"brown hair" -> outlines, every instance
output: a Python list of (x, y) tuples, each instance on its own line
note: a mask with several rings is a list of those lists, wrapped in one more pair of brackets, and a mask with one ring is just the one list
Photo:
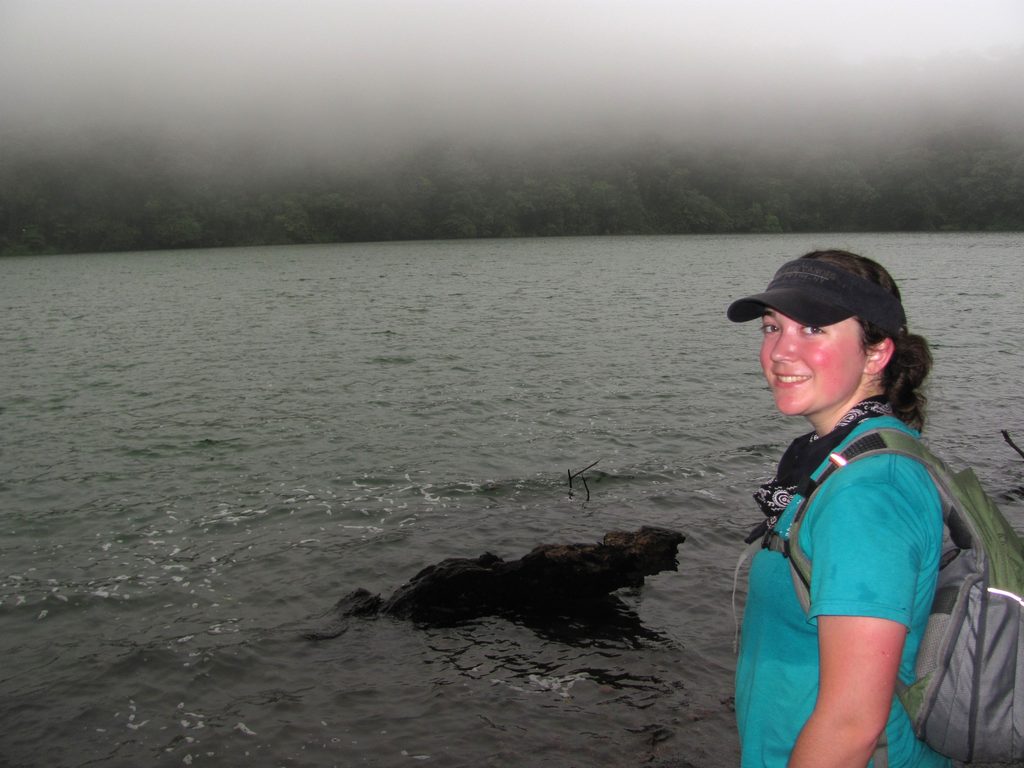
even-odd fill
[[(897, 416), (908, 425), (918, 430), (924, 427), (927, 398), (921, 390), (932, 366), (932, 357), (927, 340), (922, 336), (910, 333), (904, 325), (895, 336), (883, 331), (873, 324), (858, 317), (862, 329), (864, 346), (871, 347), (888, 338), (893, 338), (894, 352), (881, 377), (884, 393)], [(823, 260), (881, 286), (897, 298), (901, 299), (898, 287), (886, 269), (871, 259), (842, 250), (827, 250), (808, 253), (801, 258)]]

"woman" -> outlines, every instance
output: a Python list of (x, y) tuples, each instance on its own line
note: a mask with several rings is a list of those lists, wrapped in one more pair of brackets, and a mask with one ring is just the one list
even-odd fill
[[(912, 459), (893, 455), (874, 456), (851, 464), (824, 481), (799, 530), (800, 544), (813, 563), (809, 611), (802, 607), (794, 589), (788, 561), (771, 540), (786, 539), (793, 515), (828, 456), (867, 430), (882, 426), (897, 427), (917, 435), (924, 423), (925, 399), (920, 391), (932, 359), (925, 339), (908, 332), (899, 290), (886, 270), (872, 260), (843, 251), (814, 252), (780, 267), (765, 292), (735, 301), (727, 311), (732, 321), (762, 320), (761, 367), (781, 413), (806, 417), (813, 430), (793, 442), (782, 457), (776, 477), (754, 494), (766, 517), (750, 538), (766, 542), (752, 560), (737, 671), (736, 705), (744, 768), (862, 766), (887, 760), (888, 768), (948, 766), (950, 762), (914, 737), (907, 715), (895, 695), (897, 679), (912, 682), (914, 662), (933, 598), (942, 544), (943, 526), (939, 496), (925, 469)], [(887, 744), (887, 754), (876, 753), (879, 743)]]

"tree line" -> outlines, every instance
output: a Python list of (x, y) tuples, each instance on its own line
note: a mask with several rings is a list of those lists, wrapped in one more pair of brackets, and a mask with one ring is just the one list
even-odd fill
[(0, 170), (0, 254), (64, 253), (306, 243), (532, 236), (840, 231), (1024, 230), (1024, 137), (980, 130), (942, 133), (879, 147), (802, 146), (798, 148), (688, 147), (657, 140), (616, 147), (588, 145), (519, 149), (439, 144), (349, 167), (312, 159), (271, 161), (249, 150), (189, 163), (165, 144), (135, 139), (44, 150), (8, 145)]

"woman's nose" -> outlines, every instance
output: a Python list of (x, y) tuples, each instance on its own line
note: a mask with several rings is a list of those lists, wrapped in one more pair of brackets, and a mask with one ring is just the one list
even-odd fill
[(795, 354), (795, 345), (794, 340), (790, 333), (781, 332), (771, 337), (770, 342), (769, 356), (771, 360), (777, 361), (792, 360)]

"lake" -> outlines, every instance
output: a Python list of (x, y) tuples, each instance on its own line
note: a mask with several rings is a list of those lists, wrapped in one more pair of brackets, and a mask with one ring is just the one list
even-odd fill
[[(732, 708), (733, 572), (743, 536), (759, 516), (749, 495), (806, 423), (776, 415), (758, 369), (756, 324), (730, 324), (724, 309), (733, 298), (762, 289), (780, 263), (817, 247), (844, 247), (881, 260), (901, 284), (911, 328), (930, 339), (935, 357), (926, 439), (953, 465), (972, 464), (1018, 529), (1024, 529), (1024, 461), (1001, 438), (1003, 428), (1024, 444), (1020, 400), (1024, 338), (1018, 301), (1024, 280), (1024, 234), (842, 235), (582, 238), (369, 244), (11, 258), (0, 260), (0, 654), (0, 763), (10, 766), (408, 766), (618, 766), (644, 763), (724, 768), (739, 762)], [(544, 622), (489, 617), (441, 629), (385, 618), (351, 620), (336, 639), (311, 643), (302, 634), (328, 621), (334, 602), (359, 586), (388, 595), (429, 563), (490, 552), (512, 560), (540, 543), (587, 542), (647, 524), (683, 531), (678, 569), (621, 592), (623, 622), (596, 624), (569, 615)], [(595, 462), (584, 487), (567, 476)]]

